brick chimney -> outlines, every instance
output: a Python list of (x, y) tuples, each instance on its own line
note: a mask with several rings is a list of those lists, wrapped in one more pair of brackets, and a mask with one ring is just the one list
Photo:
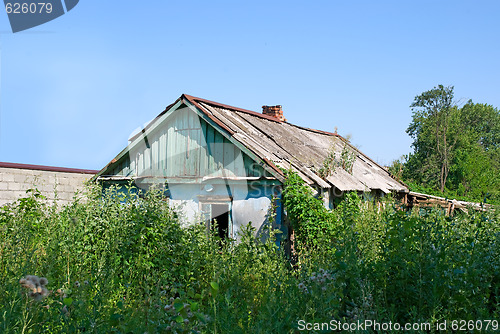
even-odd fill
[(278, 120), (282, 121), (286, 121), (286, 120), (283, 115), (282, 105), (270, 106), (265, 106), (267, 105), (263, 106), (262, 105), (263, 110), (262, 114), (277, 118)]

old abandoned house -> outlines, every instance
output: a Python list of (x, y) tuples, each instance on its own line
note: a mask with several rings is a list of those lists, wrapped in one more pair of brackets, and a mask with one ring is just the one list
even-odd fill
[[(307, 184), (324, 197), (325, 205), (333, 207), (333, 198), (347, 191), (369, 192), (378, 196), (389, 193), (407, 193), (409, 189), (391, 177), (388, 172), (337, 134), (306, 128), (288, 123), (284, 117), (281, 106), (263, 106), (263, 114), (187, 95), (183, 95), (161, 113), (140, 132), (130, 138), (128, 146), (97, 174), (97, 178), (106, 185), (133, 182), (137, 187), (147, 189), (153, 184), (163, 189), (173, 205), (179, 206), (188, 222), (203, 218), (209, 224), (217, 219), (220, 236), (236, 237), (240, 227), (251, 222), (258, 230), (262, 228), (272, 207), (272, 199), (276, 199), (276, 224), (283, 230), (285, 218), (280, 199), (284, 176), (281, 168), (290, 169), (298, 173)], [(335, 168), (326, 174), (320, 171), (326, 158), (341, 157), (342, 152), (347, 152), (352, 158), (349, 168)]]

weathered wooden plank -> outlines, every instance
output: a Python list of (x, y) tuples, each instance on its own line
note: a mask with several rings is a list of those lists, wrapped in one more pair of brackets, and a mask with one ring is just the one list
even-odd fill
[(194, 112), (190, 111), (188, 113), (188, 123), (186, 133), (188, 140), (188, 158), (186, 162), (188, 165), (187, 167), (189, 174), (194, 176), (199, 175), (200, 153), (200, 141), (201, 129), (199, 119), (197, 115)]
[(213, 153), (215, 165), (214, 166), (215, 171), (214, 172), (215, 175), (222, 176), (222, 170), (224, 167), (224, 139), (222, 135), (218, 132), (216, 132), (214, 138), (214, 151)]
[(174, 175), (179, 175), (186, 176), (187, 174), (185, 159), (187, 154), (186, 150), (187, 144), (187, 138), (181, 130), (186, 127), (186, 118), (187, 114), (185, 109), (182, 109), (180, 113), (176, 116), (176, 144), (175, 146), (176, 150), (175, 161), (176, 163), (175, 168)]
[(243, 154), (243, 159), (245, 170), (245, 176), (249, 177), (253, 177), (253, 171), (252, 166), (253, 160), (252, 160), (245, 154)]
[(208, 167), (208, 156), (207, 135), (207, 124), (204, 120), (200, 119), (200, 125), (201, 129), (200, 136), (200, 154), (199, 171), (199, 175), (202, 176), (207, 175)]
[(134, 157), (130, 157), (130, 174), (133, 175), (137, 175), (137, 169), (136, 171), (135, 161)]
[(123, 176), (128, 176), (130, 173), (130, 158), (128, 154), (125, 159), (123, 160), (125, 160), (123, 172)]
[(207, 123), (207, 134), (206, 138), (207, 142), (207, 151), (208, 157), (207, 174), (205, 175), (212, 175), (215, 173), (216, 169), (216, 165), (214, 153), (215, 149), (215, 129)]
[(144, 169), (143, 174), (146, 175), (150, 175), (151, 163), (151, 152), (150, 148), (146, 147), (144, 151), (143, 157)]
[(193, 143), (195, 151), (194, 154), (194, 173), (193, 175), (199, 176), (200, 174), (201, 153), (202, 151), (201, 146), (202, 148), (202, 132), (200, 119), (196, 113), (192, 112), (191, 113), (193, 116), (193, 128), (196, 130), (193, 130)]
[(158, 148), (158, 156), (159, 163), (158, 165), (159, 171), (158, 175), (162, 175), (165, 176), (166, 174), (167, 163), (166, 158), (167, 153), (166, 140), (167, 135), (166, 133), (166, 129), (163, 129), (163, 131), (160, 135), (159, 137)]
[(151, 143), (151, 174), (154, 175), (158, 175), (159, 165), (159, 158), (158, 149), (159, 139), (158, 135), (155, 135)]
[(224, 163), (224, 167), (226, 175), (227, 176), (234, 176), (234, 145), (228, 141), (229, 140), (224, 139), (223, 143), (224, 157), (223, 155)]
[(241, 150), (234, 145), (232, 145), (234, 149), (234, 174), (235, 176), (242, 177), (246, 176), (245, 173), (245, 169), (243, 160), (243, 156)]
[(168, 123), (166, 143), (167, 148), (166, 152), (167, 172), (167, 176), (174, 176), (175, 163), (174, 158), (175, 160), (175, 142), (176, 140), (175, 125), (172, 121)]
[(142, 175), (144, 170), (144, 158), (143, 153), (139, 152), (137, 154), (137, 163), (138, 175)]

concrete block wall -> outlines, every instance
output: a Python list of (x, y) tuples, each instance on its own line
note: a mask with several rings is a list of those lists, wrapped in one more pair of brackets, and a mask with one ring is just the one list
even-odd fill
[(76, 192), (84, 188), (84, 182), (88, 180), (98, 172), (94, 170), (87, 170), (46, 166), (19, 164), (0, 162), (0, 206), (16, 201), (18, 198), (27, 196), (26, 191), (29, 189), (37, 189), (50, 201), (56, 201), (58, 205), (65, 205), (70, 203)]

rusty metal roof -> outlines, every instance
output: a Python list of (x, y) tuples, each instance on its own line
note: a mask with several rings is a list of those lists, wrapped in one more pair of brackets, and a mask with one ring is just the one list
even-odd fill
[(69, 173), (92, 174), (96, 174), (100, 171), (95, 170), (81, 169), (63, 167), (49, 166), (38, 165), (28, 164), (14, 163), (6, 162), (0, 162), (0, 168), (8, 168), (21, 169), (38, 170), (42, 171), (63, 172)]
[[(335, 187), (342, 191), (356, 190), (361, 191), (379, 190), (385, 193), (394, 192), (408, 192), (407, 187), (391, 177), (390, 173), (361, 152), (338, 134), (306, 128), (288, 123), (269, 116), (254, 112), (187, 95), (182, 95), (189, 101), (228, 131), (235, 139), (268, 163), (278, 167), (295, 170), (309, 185), (315, 185), (324, 188)], [(329, 151), (333, 149), (338, 157), (345, 146), (356, 156), (351, 173), (339, 167), (335, 168), (333, 173), (324, 179), (319, 176), (318, 172), (328, 155)]]

